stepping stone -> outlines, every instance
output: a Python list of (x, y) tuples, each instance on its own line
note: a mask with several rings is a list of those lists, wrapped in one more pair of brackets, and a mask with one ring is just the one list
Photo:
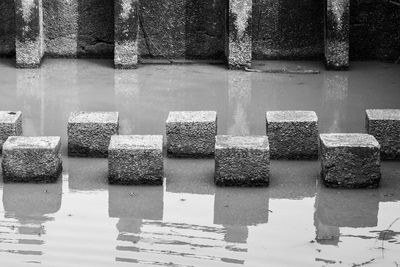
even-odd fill
[(147, 184), (162, 185), (163, 181), (163, 155), (162, 151), (163, 145), (163, 135), (115, 135), (111, 137), (108, 155), (109, 177), (109, 183), (114, 184)]
[(3, 144), (7, 139), (10, 136), (18, 136), (22, 135), (22, 112), (18, 111), (14, 112), (15, 111), (0, 111), (0, 152), (1, 154)]
[(318, 119), (316, 113), (313, 111), (268, 111), (266, 114), (266, 124), (267, 134), (270, 144), (271, 159), (318, 159)]
[(68, 156), (95, 157), (107, 157), (110, 140), (112, 135), (118, 134), (119, 120), (118, 112), (72, 112), (68, 121)]
[(216, 137), (215, 152), (215, 184), (223, 186), (268, 186), (269, 182), (270, 148), (269, 150), (268, 136), (241, 136), (219, 135)]
[(391, 159), (400, 160), (400, 109), (370, 109), (366, 111), (366, 127), (367, 133), (373, 135), (381, 145), (381, 159)]
[(167, 150), (169, 156), (184, 157), (209, 157), (214, 155), (215, 143), (215, 137), (217, 133), (217, 113), (214, 111), (173, 111), (175, 112), (170, 112), (166, 122)]
[(321, 166), (322, 167), (321, 174), (322, 180), (325, 185), (329, 187), (342, 188), (374, 188), (379, 186), (381, 176), (380, 167), (380, 146), (378, 142), (372, 135), (351, 133), (341, 133), (337, 134), (320, 134)]
[(3, 145), (3, 154), (2, 169), (4, 182), (23, 182), (44, 183), (55, 182), (58, 178), (62, 170), (62, 160), (60, 152), (61, 145), (61, 141), (60, 137), (34, 137), (12, 136), (11, 135)]

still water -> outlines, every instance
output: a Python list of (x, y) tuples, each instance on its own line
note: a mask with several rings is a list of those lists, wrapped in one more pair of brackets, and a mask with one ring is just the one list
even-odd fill
[(400, 108), (400, 65), (372, 62), (354, 63), (350, 72), (325, 72), (320, 64), (315, 62), (256, 62), (257, 68), (270, 68), (269, 64), (300, 66), (322, 70), (320, 75), (297, 75), (254, 73), (226, 71), (223, 66), (201, 65), (180, 66), (146, 65), (134, 71), (114, 70), (108, 60), (46, 60), (40, 70), (16, 70), (9, 60), (3, 58), (0, 62), (0, 110), (21, 110), (23, 114), (24, 135), (59, 135), (63, 139), (64, 171), (58, 183), (45, 185), (15, 184), (3, 184), (0, 179), (0, 266), (30, 266), (35, 264), (46, 266), (273, 266), (400, 266), (400, 162), (383, 162), (381, 188), (371, 190), (331, 190), (319, 185), (319, 161), (271, 161), (271, 185), (267, 188), (220, 188), (213, 185), (214, 160), (210, 159), (165, 159), (165, 185), (157, 187), (137, 186), (108, 186), (107, 181), (107, 159), (66, 158), (66, 135), (67, 119), (71, 111), (120, 111), (120, 134), (164, 134), (167, 114), (172, 110), (216, 110), (218, 114), (218, 134), (256, 135), (265, 133), (265, 110), (295, 109), (314, 110), (319, 116), (320, 132), (364, 132), (364, 109), (369, 108)]

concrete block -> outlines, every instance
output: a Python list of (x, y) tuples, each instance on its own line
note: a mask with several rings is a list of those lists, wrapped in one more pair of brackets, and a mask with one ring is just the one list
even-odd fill
[(325, 64), (328, 69), (337, 69), (335, 70), (346, 69), (349, 67), (349, 53), (350, 11), (350, 0), (326, 0), (325, 21)]
[(252, 53), (252, 0), (229, 0), (228, 13), (228, 31), (226, 40), (227, 42), (226, 49), (228, 65), (228, 69), (242, 69), (246, 67), (251, 67)]
[(62, 170), (62, 160), (60, 152), (61, 145), (61, 141), (60, 137), (32, 137), (12, 136), (7, 139), (3, 146), (3, 154), (2, 169), (4, 182), (30, 182), (37, 183), (42, 182), (46, 183), (51, 182), (55, 182), (58, 178)]
[(320, 141), (321, 178), (324, 184), (329, 187), (344, 188), (371, 188), (378, 187), (381, 178), (380, 165), (380, 146), (378, 142), (372, 135), (352, 133), (339, 133), (337, 134), (320, 134)]
[(366, 127), (367, 133), (373, 135), (377, 140), (381, 146), (381, 159), (391, 159), (400, 160), (400, 109), (370, 109), (366, 111)]
[(266, 129), (270, 144), (271, 158), (276, 159), (284, 158), (285, 159), (318, 159), (318, 119), (316, 113), (313, 111), (270, 111), (266, 113)]
[(0, 154), (2, 151), (2, 146), (9, 136), (18, 136), (22, 135), (22, 113), (19, 111), (0, 111)]
[(163, 136), (159, 135), (112, 135), (108, 151), (109, 183), (114, 184), (149, 184), (162, 185), (163, 181), (163, 155), (162, 151), (163, 145)]
[(217, 113), (214, 111), (173, 111), (175, 112), (170, 112), (166, 122), (167, 150), (169, 156), (188, 157), (208, 157), (214, 155), (215, 143), (215, 137), (217, 133)]
[(136, 68), (138, 61), (138, 50), (139, 28), (139, 15), (138, 11), (139, 5), (139, 0), (117, 0), (113, 3), (115, 4), (114, 9), (115, 18), (114, 31), (114, 40), (115, 44), (114, 49), (114, 62), (115, 68)]
[(269, 183), (269, 167), (270, 159), (268, 137), (266, 136), (238, 136), (220, 135), (216, 137), (215, 152), (215, 182), (217, 185), (228, 186), (267, 186)]
[(68, 121), (68, 156), (95, 157), (107, 157), (108, 153), (108, 148), (110, 141), (112, 135), (118, 134), (119, 122), (119, 117), (118, 112), (72, 112)]
[(16, 66), (22, 68), (34, 68), (40, 66), (44, 53), (43, 15), (42, 0), (15, 0), (15, 10), (16, 32), (16, 38), (15, 42), (16, 50)]

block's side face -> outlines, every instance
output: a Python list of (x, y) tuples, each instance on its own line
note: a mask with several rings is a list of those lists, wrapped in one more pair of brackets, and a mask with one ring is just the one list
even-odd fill
[(167, 123), (167, 151), (169, 155), (185, 157), (185, 156), (202, 157), (208, 157), (214, 155), (215, 145), (215, 138), (217, 130), (216, 122), (201, 122), (179, 123)]
[(22, 135), (22, 117), (20, 114), (17, 119), (14, 123), (1, 123), (0, 121), (0, 152), (1, 154), (3, 144), (7, 139), (10, 136), (18, 136)]
[(246, 67), (251, 67), (252, 53), (252, 0), (229, 0), (228, 17), (228, 35), (227, 39), (228, 67), (231, 69), (242, 69)]
[(375, 137), (381, 146), (381, 155), (382, 159), (392, 159), (396, 160), (400, 159), (400, 120), (369, 120), (367, 116), (366, 123), (367, 127), (367, 132)]
[(138, 61), (138, 47), (139, 25), (139, 16), (138, 10), (139, 4), (138, 0), (116, 0), (114, 10), (115, 17), (114, 36), (115, 43), (114, 50), (114, 64), (116, 68), (136, 68)]
[(161, 185), (163, 182), (164, 171), (162, 149), (137, 149), (133, 150), (117, 149), (111, 149), (109, 152), (109, 183), (114, 184), (146, 184)]
[(282, 158), (289, 159), (318, 159), (318, 124), (315, 120), (309, 122), (268, 122), (267, 127), (267, 134), (269, 139), (271, 158), (276, 159)]
[(94, 157), (107, 157), (108, 153), (108, 148), (112, 135), (118, 134), (118, 123), (68, 123), (68, 154), (71, 156)]
[(215, 150), (215, 177), (214, 179), (216, 184), (222, 186), (269, 186), (269, 151), (267, 150), (243, 149), (225, 148)]
[(373, 188), (379, 186), (381, 176), (380, 169), (380, 152), (379, 147), (326, 147), (321, 142), (321, 176), (324, 184), (330, 187), (345, 188), (366, 188), (364, 187)]

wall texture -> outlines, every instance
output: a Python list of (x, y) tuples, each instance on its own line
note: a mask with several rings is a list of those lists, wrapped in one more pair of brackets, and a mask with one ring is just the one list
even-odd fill
[[(139, 50), (142, 57), (159, 58), (220, 59), (224, 58), (225, 23), (227, 0), (140, 0), (140, 33)], [(253, 0), (253, 59), (277, 59), (320, 58), (323, 54), (323, 0)], [(113, 57), (114, 24), (114, 7), (113, 0), (43, 0), (46, 55), (52, 57)], [(400, 55), (400, 8), (383, 0), (351, 0), (351, 12), (350, 55), (352, 59), (397, 59)], [(0, 0), (0, 55), (5, 56), (15, 53), (14, 37), (15, 33), (14, 0)]]

